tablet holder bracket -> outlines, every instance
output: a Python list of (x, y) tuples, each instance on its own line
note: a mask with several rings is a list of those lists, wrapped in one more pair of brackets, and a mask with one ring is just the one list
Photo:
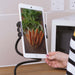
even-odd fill
[[(21, 37), (24, 35), (22, 35), (21, 22), (19, 22), (21, 21), (17, 22), (16, 26), (17, 25), (18, 37), (18, 38), (15, 45), (15, 49), (18, 54), (23, 57), (23, 55), (20, 51), (19, 53), (18, 46), (18, 44), (21, 39)], [(30, 63), (35, 62), (39, 62), (43, 59), (36, 59), (38, 58), (31, 60), (22, 62), (16, 65), (14, 69), (14, 75), (16, 75), (16, 71), (17, 69), (20, 65)]]

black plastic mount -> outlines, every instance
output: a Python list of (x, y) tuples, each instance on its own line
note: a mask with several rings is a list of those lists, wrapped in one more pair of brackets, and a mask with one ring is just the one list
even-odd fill
[[(20, 51), (19, 53), (17, 46), (18, 48), (18, 44), (21, 39), (22, 35), (21, 24), (20, 20), (19, 23), (18, 21), (16, 25), (17, 25), (18, 37), (18, 38), (15, 45), (15, 49), (18, 54), (23, 57), (23, 55)], [(40, 59), (36, 59), (38, 58), (31, 60), (22, 62), (16, 65), (14, 69), (14, 75), (17, 75), (16, 72), (17, 69), (20, 65), (30, 63), (34, 62), (38, 62), (42, 60)]]

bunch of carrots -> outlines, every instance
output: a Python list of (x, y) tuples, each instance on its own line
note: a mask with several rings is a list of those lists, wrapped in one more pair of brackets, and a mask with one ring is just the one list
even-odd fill
[(41, 45), (44, 35), (43, 31), (41, 30), (39, 33), (37, 28), (34, 32), (33, 28), (31, 31), (29, 29), (25, 35), (27, 39), (32, 46), (37, 47)]

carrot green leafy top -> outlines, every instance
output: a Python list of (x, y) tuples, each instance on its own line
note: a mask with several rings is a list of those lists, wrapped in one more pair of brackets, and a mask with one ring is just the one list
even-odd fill
[(26, 29), (27, 30), (33, 30), (31, 29), (35, 30), (38, 29), (39, 31), (42, 30), (43, 32), (43, 25), (42, 12), (40, 11), (38, 11), (27, 9), (22, 8), (21, 10), (22, 14), (21, 12), (22, 20), (22, 24), (24, 33)]

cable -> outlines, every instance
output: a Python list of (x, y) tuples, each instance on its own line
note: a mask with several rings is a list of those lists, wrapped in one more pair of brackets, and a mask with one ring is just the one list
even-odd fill
[[(21, 56), (23, 56), (23, 55), (20, 51), (19, 53), (17, 46), (18, 48), (18, 44), (21, 39), (22, 35), (21, 30), (20, 32), (21, 28), (20, 30), (21, 24), (21, 22), (18, 22), (17, 25), (18, 29), (17, 27), (18, 34), (18, 38), (19, 37), (16, 42), (15, 47), (16, 52)], [(16, 71), (19, 66), (23, 64), (34, 62), (38, 62), (42, 60), (40, 59), (36, 59), (32, 60), (26, 61), (20, 63), (15, 66), (14, 71), (14, 75), (16, 75)]]
[[(26, 61), (20, 63), (16, 65), (14, 71), (14, 75), (16, 75), (16, 71), (19, 66), (23, 64), (34, 62), (38, 62), (42, 60), (40, 59), (36, 59), (32, 60)], [(23, 54), (19, 52), (17, 47), (19, 42), (21, 39), (21, 37), (19, 37), (16, 42), (15, 47), (16, 52), (21, 56), (23, 56)]]
[(18, 44), (21, 39), (22, 38), (18, 38), (17, 42), (16, 40), (15, 48), (16, 52), (21, 56), (23, 56), (23, 54), (19, 52), (17, 48)]
[(14, 75), (16, 75), (16, 71), (19, 66), (23, 64), (34, 62), (38, 62), (42, 60), (40, 59), (34, 59), (36, 60), (25, 61), (18, 64), (16, 66), (14, 70)]

